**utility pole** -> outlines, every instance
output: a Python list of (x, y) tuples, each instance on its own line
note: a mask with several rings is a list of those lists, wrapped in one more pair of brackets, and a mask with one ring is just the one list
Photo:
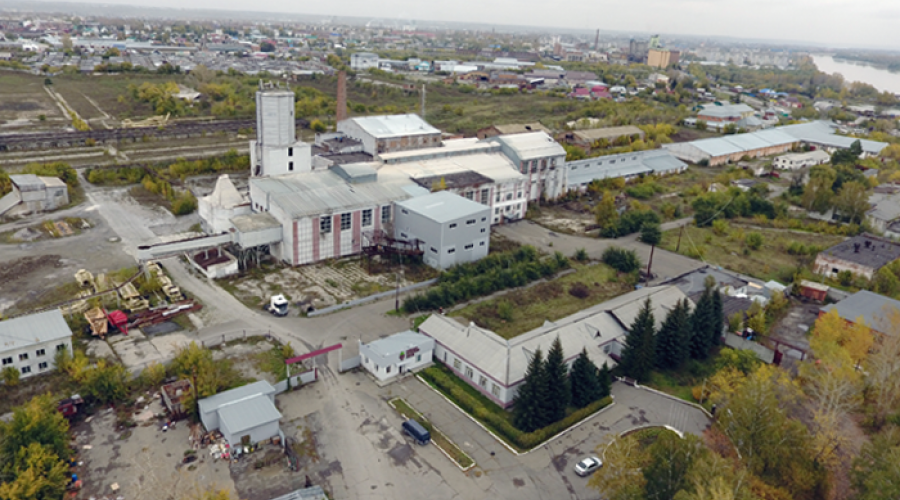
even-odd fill
[(676, 247), (675, 253), (678, 253), (680, 249), (680, 246), (682, 235), (684, 231), (685, 224), (682, 224), (680, 228), (679, 234)]

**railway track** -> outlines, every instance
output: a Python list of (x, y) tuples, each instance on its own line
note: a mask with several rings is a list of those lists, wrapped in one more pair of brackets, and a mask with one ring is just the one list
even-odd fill
[[(243, 129), (255, 130), (256, 121), (252, 119), (245, 120), (227, 120), (188, 122), (179, 122), (160, 127), (124, 128), (69, 132), (65, 131), (46, 133), (27, 133), (0, 135), (0, 151), (58, 148), (85, 146), (89, 139), (98, 144), (141, 140), (145, 137), (156, 138), (197, 136), (205, 133), (228, 132), (237, 132)], [(307, 128), (310, 123), (304, 119), (296, 119), (296, 126)]]

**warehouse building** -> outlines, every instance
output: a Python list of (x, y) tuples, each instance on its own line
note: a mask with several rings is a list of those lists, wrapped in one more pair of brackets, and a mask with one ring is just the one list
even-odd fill
[(839, 273), (848, 271), (855, 276), (860, 276), (870, 279), (883, 267), (892, 263), (900, 258), (900, 243), (884, 238), (865, 233), (839, 243), (832, 247), (821, 252), (817, 256), (813, 266), (815, 273), (830, 277), (836, 277)]
[(362, 142), (364, 151), (373, 156), (378, 154), (432, 147), (440, 145), (441, 139), (441, 132), (423, 120), (420, 116), (413, 114), (404, 115), (386, 115), (348, 118), (337, 123), (337, 131)]
[(542, 132), (527, 133), (492, 137), (487, 140), (500, 144), (502, 153), (508, 157), (515, 167), (527, 180), (526, 200), (531, 201), (540, 200), (542, 196), (548, 199), (554, 199), (564, 194), (566, 186), (565, 177), (566, 173), (565, 166), (566, 153), (564, 148), (546, 133)]
[(654, 175), (663, 176), (682, 172), (687, 169), (687, 164), (678, 159), (666, 150), (657, 149), (637, 152), (632, 152), (573, 161), (566, 163), (567, 177), (567, 191), (576, 190), (584, 192), (592, 181), (610, 178), (622, 178), (629, 182), (643, 175)]
[(252, 445), (280, 435), (279, 421), (282, 416), (275, 406), (274, 399), (276, 389), (266, 381), (259, 381), (226, 391), (198, 401), (198, 407), (201, 421), (208, 432), (219, 430), (230, 446), (234, 447), (240, 445)]

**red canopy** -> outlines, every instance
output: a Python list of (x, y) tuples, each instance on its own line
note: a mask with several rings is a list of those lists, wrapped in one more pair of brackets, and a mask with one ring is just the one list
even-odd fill
[(111, 323), (123, 333), (127, 335), (127, 325), (128, 319), (124, 312), (117, 310), (108, 313), (108, 318)]

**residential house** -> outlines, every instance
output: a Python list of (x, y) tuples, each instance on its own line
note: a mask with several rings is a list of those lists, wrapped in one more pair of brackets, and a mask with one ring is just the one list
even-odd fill
[(58, 308), (44, 312), (0, 321), (0, 361), (3, 369), (11, 367), (17, 370), (21, 378), (25, 378), (55, 369), (54, 360), (56, 353), (65, 350), (72, 354), (72, 333)]
[(814, 263), (813, 270), (818, 274), (830, 277), (836, 277), (840, 272), (849, 271), (854, 275), (870, 279), (883, 267), (890, 264), (900, 258), (900, 243), (867, 233), (863, 233), (840, 243), (819, 253)]

